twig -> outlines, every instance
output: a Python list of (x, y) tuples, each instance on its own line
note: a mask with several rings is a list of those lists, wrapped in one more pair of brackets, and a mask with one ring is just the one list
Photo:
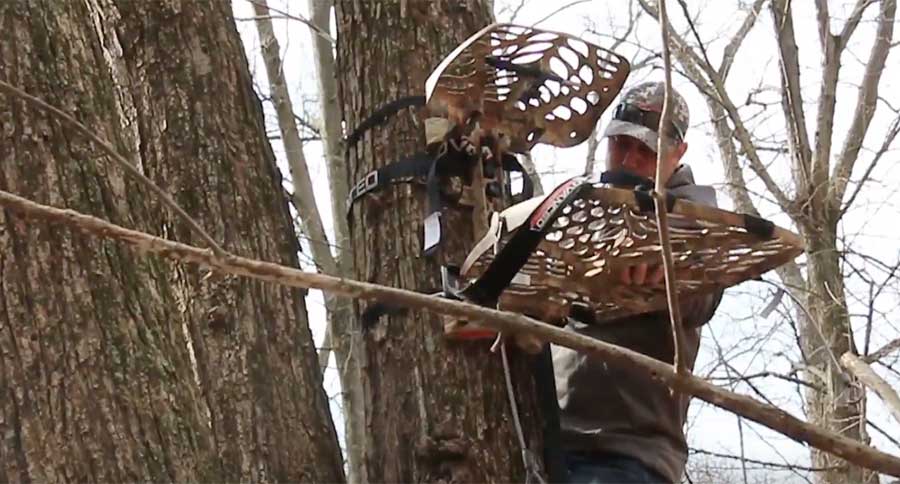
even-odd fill
[(144, 175), (130, 162), (121, 155), (107, 142), (96, 135), (89, 129), (69, 114), (47, 103), (0, 79), (0, 89), (10, 95), (20, 98), (33, 106), (50, 113), (70, 124), (78, 131), (96, 144), (123, 168), (153, 192), (194, 230), (218, 257), (225, 257), (228, 253), (219, 246), (217, 242), (161, 188)]
[(577, 0), (573, 2), (559, 7), (558, 8), (532, 24), (531, 27), (534, 27), (543, 22), (551, 18), (557, 14), (567, 9), (577, 5), (591, 1), (592, 0)]
[(140, 252), (156, 254), (181, 262), (197, 264), (209, 269), (292, 287), (314, 289), (354, 298), (372, 300), (472, 321), (504, 333), (527, 333), (547, 342), (573, 349), (616, 366), (655, 380), (685, 394), (689, 394), (777, 431), (793, 439), (843, 458), (854, 464), (900, 478), (900, 458), (801, 420), (776, 407), (760, 403), (749, 397), (720, 388), (687, 372), (675, 372), (671, 366), (643, 354), (535, 320), (525, 316), (416, 292), (315, 273), (309, 273), (293, 268), (229, 254), (221, 258), (207, 250), (128, 229), (73, 210), (49, 207), (0, 190), (0, 205), (31, 219), (48, 221), (101, 237), (119, 241)]
[(663, 180), (662, 176), (663, 162), (668, 159), (669, 143), (667, 128), (672, 116), (671, 59), (669, 48), (669, 25), (666, 7), (666, 0), (659, 0), (659, 7), (661, 32), (663, 47), (663, 57), (665, 77), (665, 90), (662, 115), (658, 129), (657, 157), (654, 198), (656, 202), (657, 223), (662, 251), (666, 291), (673, 337), (674, 355), (673, 365), (677, 373), (684, 372), (685, 364), (683, 360), (684, 337), (678, 296), (675, 287), (674, 263), (671, 248), (665, 194), (665, 185), (667, 180)]
[[(266, 6), (269, 10), (285, 17), (285, 18), (298, 21), (306, 25), (318, 35), (332, 44), (335, 44), (335, 40), (330, 35), (330, 34), (309, 20), (301, 16), (291, 14), (287, 12), (274, 8)], [(246, 0), (253, 5), (260, 5), (259, 2), (252, 0)], [(258, 14), (253, 20), (257, 20)], [(271, 18), (276, 18), (274, 17), (268, 16)]]
[(886, 344), (879, 349), (862, 358), (866, 363), (870, 364), (877, 361), (895, 351), (900, 350), (900, 337)]
[(845, 466), (815, 467), (800, 466), (793, 464), (783, 464), (759, 460), (704, 450), (692, 448), (688, 450), (690, 454), (703, 455), (720, 458), (738, 460), (748, 463), (776, 469), (794, 470), (798, 470), (810, 472), (822, 472), (840, 469)]
[(864, 384), (875, 392), (885, 404), (895, 420), (900, 424), (900, 397), (897, 393), (887, 382), (874, 372), (870, 366), (857, 356), (847, 351), (841, 358), (841, 364), (857, 377)]

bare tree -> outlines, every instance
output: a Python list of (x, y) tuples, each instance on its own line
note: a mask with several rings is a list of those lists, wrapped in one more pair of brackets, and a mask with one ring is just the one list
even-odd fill
[[(796, 302), (794, 318), (798, 323), (803, 375), (806, 382), (806, 412), (811, 421), (864, 442), (868, 441), (864, 409), (866, 401), (855, 378), (843, 370), (837, 359), (844, 353), (858, 353), (845, 291), (846, 268), (842, 264), (844, 251), (839, 239), (840, 222), (897, 134), (890, 129), (887, 139), (880, 140), (866, 168), (858, 167), (864, 142), (878, 105), (879, 88), (885, 63), (893, 42), (896, 1), (858, 1), (836, 33), (827, 1), (816, 1), (815, 8), (821, 54), (822, 80), (814, 109), (807, 100), (810, 94), (801, 83), (800, 58), (794, 26), (793, 5), (785, 0), (758, 0), (747, 6), (744, 21), (725, 46), (718, 66), (709, 59), (707, 46), (696, 29), (693, 16), (685, 7), (686, 33), (674, 36), (673, 47), (683, 74), (707, 97), (707, 105), (725, 172), (728, 192), (740, 211), (758, 215), (757, 198), (747, 180), (748, 172), (761, 183), (766, 192), (762, 200), (771, 200), (787, 215), (802, 234), (806, 247), (806, 267), (791, 262), (777, 270), (784, 287)], [(780, 166), (767, 164), (762, 156), (771, 144), (754, 135), (746, 109), (732, 98), (725, 85), (743, 42), (767, 7), (771, 17), (781, 75), (781, 104), (790, 164), (790, 183), (779, 182)], [(853, 113), (836, 113), (836, 94), (840, 82), (853, 82), (850, 73), (841, 73), (841, 60), (865, 12), (876, 8), (874, 40), (859, 83)], [(813, 450), (813, 467), (829, 469), (818, 474), (824, 482), (873, 482), (877, 477), (859, 467), (843, 465), (832, 457)], [(849, 130), (839, 148), (833, 127), (839, 115), (850, 119)], [(643, 9), (656, 18), (656, 4), (641, 0)], [(815, 119), (815, 136), (807, 133), (808, 119)], [(855, 168), (864, 175), (857, 182), (850, 182)]]

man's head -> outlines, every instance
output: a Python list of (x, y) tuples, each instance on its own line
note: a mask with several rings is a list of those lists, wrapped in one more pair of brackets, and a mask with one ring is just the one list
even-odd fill
[[(608, 138), (607, 170), (624, 170), (648, 178), (656, 178), (656, 168), (658, 135), (657, 131), (664, 101), (664, 84), (660, 82), (647, 82), (634, 86), (626, 91), (613, 112), (613, 118), (603, 135)], [(665, 128), (668, 142), (667, 156), (663, 161), (662, 176), (666, 181), (678, 165), (687, 148), (687, 144), (684, 140), (689, 121), (689, 110), (682, 96), (673, 90), (671, 99), (673, 103), (672, 120)]]

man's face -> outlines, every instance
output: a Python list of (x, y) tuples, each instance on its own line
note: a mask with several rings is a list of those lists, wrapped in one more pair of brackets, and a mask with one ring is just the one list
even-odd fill
[[(656, 178), (657, 153), (638, 139), (625, 135), (615, 135), (608, 138), (607, 170), (614, 171), (627, 171), (637, 175), (652, 179)], [(683, 142), (668, 150), (666, 158), (662, 160), (663, 164), (661, 173), (663, 180), (667, 181), (674, 171), (687, 148), (687, 144)]]

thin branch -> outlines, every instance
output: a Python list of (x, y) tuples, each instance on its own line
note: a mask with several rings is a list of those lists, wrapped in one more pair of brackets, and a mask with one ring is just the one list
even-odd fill
[(783, 464), (759, 460), (709, 451), (701, 449), (692, 448), (688, 450), (690, 454), (703, 455), (720, 458), (729, 459), (741, 460), (747, 463), (759, 465), (765, 467), (789, 470), (797, 470), (811, 472), (822, 472), (840, 469), (845, 466), (819, 467), (811, 467), (792, 464)]
[(796, 191), (806, 197), (812, 191), (812, 184), (810, 171), (810, 162), (812, 158), (811, 145), (807, 131), (800, 81), (799, 55), (794, 32), (791, 5), (790, 0), (774, 0), (770, 7), (773, 15), (775, 31), (778, 47), (781, 70), (780, 77), (784, 92), (783, 99), (783, 111), (785, 118), (785, 122), (789, 130), (792, 149), (793, 170), (796, 180)]
[(867, 355), (862, 358), (865, 362), (870, 364), (875, 362), (887, 356), (896, 351), (900, 350), (900, 337), (886, 344), (877, 350)]
[(174, 211), (209, 247), (216, 255), (223, 257), (228, 253), (201, 227), (199, 223), (184, 211), (171, 197), (168, 193), (154, 183), (137, 169), (136, 165), (117, 152), (115, 148), (69, 114), (47, 103), (0, 79), (0, 91), (4, 91), (9, 95), (20, 98), (27, 103), (44, 111), (48, 112), (73, 126), (80, 133), (92, 141), (125, 170), (158, 196), (162, 202)]
[(532, 24), (531, 27), (534, 27), (543, 22), (551, 18), (561, 12), (570, 8), (574, 6), (592, 1), (593, 0), (576, 0), (576, 1), (559, 7), (542, 18)]
[(791, 438), (843, 458), (851, 463), (900, 478), (900, 458), (801, 420), (780, 409), (718, 387), (687, 372), (676, 373), (671, 366), (646, 355), (532, 319), (526, 316), (401, 289), (303, 271), (282, 265), (231, 255), (220, 257), (207, 250), (124, 228), (76, 211), (45, 206), (0, 190), (0, 205), (31, 219), (41, 220), (105, 238), (116, 240), (143, 254), (155, 254), (180, 262), (196, 264), (214, 271), (256, 279), (286, 286), (319, 290), (354, 298), (378, 301), (479, 323), (491, 329), (508, 334), (520, 332), (532, 335), (543, 341), (570, 348), (670, 387), (677, 391), (694, 396), (775, 430)]
[(303, 233), (311, 240), (310, 247), (316, 266), (323, 268), (324, 272), (334, 275), (338, 274), (337, 263), (329, 248), (330, 245), (314, 195), (313, 186), (294, 115), (293, 104), (288, 91), (284, 74), (279, 45), (271, 21), (262, 17), (266, 16), (269, 10), (266, 0), (252, 1), (254, 12), (259, 19), (255, 22), (260, 40), (261, 48), (273, 104), (275, 108), (294, 187), (293, 200), (302, 221)]
[(831, 178), (833, 182), (830, 189), (828, 200), (833, 209), (838, 212), (854, 165), (858, 159), (858, 155), (875, 112), (879, 86), (886, 60), (890, 50), (889, 46), (892, 40), (896, 8), (896, 0), (882, 0), (881, 5), (880, 16), (874, 42), (859, 91), (856, 106), (851, 125), (846, 136), (844, 144)]
[(677, 373), (683, 373), (685, 369), (684, 355), (685, 339), (679, 300), (675, 285), (675, 275), (666, 207), (665, 186), (667, 182), (662, 176), (665, 160), (668, 160), (671, 141), (667, 127), (671, 122), (673, 111), (671, 76), (672, 68), (669, 47), (669, 25), (666, 0), (659, 0), (659, 20), (663, 52), (664, 74), (664, 97), (662, 113), (659, 121), (657, 147), (657, 160), (654, 196), (656, 203), (657, 222), (662, 253), (666, 293), (672, 331), (674, 354), (673, 365)]
[(875, 3), (876, 0), (858, 0), (851, 14), (846, 21), (842, 30), (837, 39), (839, 50), (842, 51), (846, 46), (850, 38), (853, 34), (860, 21), (863, 14), (868, 7)]
[[(301, 16), (291, 14), (287, 12), (274, 8), (268, 7), (264, 2), (255, 0), (246, 0), (255, 6), (264, 5), (269, 10), (285, 17), (285, 18), (298, 21), (306, 25), (319, 36), (333, 45), (335, 44), (335, 40), (330, 35), (330, 34), (309, 20)], [(274, 18), (267, 14), (258, 14), (254, 20), (259, 20), (259, 17), (268, 17), (269, 19)]]
[(863, 175), (857, 183), (851, 194), (844, 203), (839, 214), (839, 218), (842, 218), (845, 213), (850, 209), (865, 183), (869, 180), (874, 170), (883, 156), (890, 148), (900, 131), (900, 113), (889, 126), (888, 131), (881, 145), (866, 169)]
[(741, 26), (729, 42), (724, 49), (722, 60), (718, 70), (719, 77), (724, 80), (727, 79), (737, 53), (744, 40), (756, 22), (766, 0), (756, 0), (748, 13)]
[(852, 373), (866, 386), (874, 391), (884, 403), (895, 420), (900, 424), (900, 397), (894, 389), (883, 379), (872, 370), (870, 366), (857, 356), (847, 351), (841, 358), (841, 364)]

